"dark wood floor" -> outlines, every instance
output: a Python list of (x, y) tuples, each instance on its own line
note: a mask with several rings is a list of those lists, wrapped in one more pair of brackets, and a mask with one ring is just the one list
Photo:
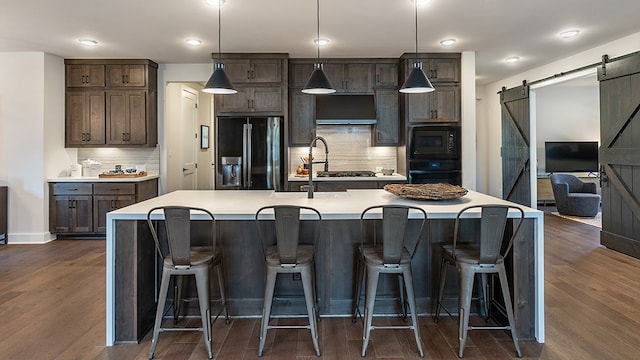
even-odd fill
[[(149, 335), (139, 344), (105, 347), (105, 242), (98, 240), (60, 240), (44, 245), (0, 245), (0, 359), (147, 359), (150, 342)], [(524, 359), (640, 359), (640, 261), (599, 246), (599, 228), (545, 214), (545, 255), (546, 343), (521, 342)], [(259, 319), (235, 319), (228, 325), (221, 321), (213, 325), (215, 359), (257, 359)], [(360, 359), (362, 325), (343, 318), (324, 318), (320, 323), (320, 342), (323, 359)], [(457, 333), (455, 319), (444, 317), (436, 326), (428, 316), (419, 319), (426, 359), (457, 359)], [(315, 359), (308, 330), (271, 330), (263, 359)], [(377, 359), (417, 359), (417, 350), (412, 335), (408, 330), (393, 331), (374, 330), (366, 358)], [(504, 331), (472, 331), (465, 352), (465, 359), (513, 359), (515, 354), (510, 338)], [(158, 359), (207, 359), (200, 333), (162, 333), (156, 354)]]

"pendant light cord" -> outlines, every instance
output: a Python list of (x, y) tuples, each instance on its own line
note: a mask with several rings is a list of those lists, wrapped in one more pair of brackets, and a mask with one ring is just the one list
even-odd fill
[(319, 64), (320, 60), (320, 47), (319, 28), (319, 0), (317, 0), (317, 12), (316, 10), (317, 16), (317, 36), (316, 40), (317, 48), (317, 61)]
[(414, 5), (415, 11), (415, 61), (417, 64), (418, 60), (418, 24), (417, 26), (418, 20), (418, 15), (417, 10), (418, 4), (417, 6), (418, 0), (414, 0), (415, 7)]
[(219, 0), (218, 15), (218, 59), (220, 62), (221, 58), (221, 4)]

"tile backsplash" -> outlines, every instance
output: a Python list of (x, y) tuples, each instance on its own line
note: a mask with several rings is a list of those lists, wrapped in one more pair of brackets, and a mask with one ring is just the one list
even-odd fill
[[(318, 125), (316, 129), (316, 135), (321, 136), (326, 140), (329, 150), (328, 158), (330, 171), (368, 170), (375, 171), (376, 167), (380, 167), (397, 169), (397, 162), (396, 147), (372, 147), (371, 142), (372, 127), (360, 125)], [(301, 157), (308, 156), (309, 147), (290, 147), (289, 152), (289, 172), (294, 174), (297, 167), (302, 164)], [(314, 158), (318, 161), (323, 161), (325, 152), (323, 144), (319, 140), (314, 149)], [(321, 168), (323, 164), (315, 165)]]
[(148, 174), (159, 174), (160, 150), (159, 146), (154, 148), (82, 148), (78, 149), (78, 164), (87, 159), (91, 159), (102, 163), (102, 171), (114, 170), (116, 164), (125, 167), (131, 165), (145, 165)]

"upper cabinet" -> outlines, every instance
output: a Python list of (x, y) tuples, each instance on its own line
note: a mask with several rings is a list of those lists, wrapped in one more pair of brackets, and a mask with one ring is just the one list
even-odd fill
[(107, 59), (95, 59), (87, 60), (65, 59), (66, 74), (65, 129), (65, 147), (154, 147), (157, 143), (157, 65), (154, 61), (130, 59), (125, 60)]
[(102, 64), (68, 64), (65, 66), (66, 72), (66, 87), (101, 87), (105, 86), (105, 66)]
[[(418, 61), (422, 62), (422, 68), (426, 75), (432, 83), (460, 83), (460, 53), (418, 53)], [(404, 63), (403, 70), (404, 74), (408, 75), (412, 68), (416, 58), (415, 54), (405, 54), (401, 57)]]
[(323, 64), (325, 74), (338, 93), (373, 93), (373, 83), (372, 79), (373, 75), (373, 64), (369, 63), (355, 63), (357, 62), (337, 63), (332, 61), (328, 61)]
[[(221, 95), (215, 95), (215, 111), (217, 116), (248, 114), (255, 115), (282, 116), (286, 115), (288, 90), (287, 83), (287, 54), (268, 53), (264, 54), (242, 53), (226, 53), (221, 56), (225, 71), (233, 86), (238, 92), (237, 94)], [(217, 54), (212, 57), (217, 60)]]
[(391, 63), (375, 63), (375, 88), (390, 87), (394, 88), (398, 86), (398, 62), (393, 62)]

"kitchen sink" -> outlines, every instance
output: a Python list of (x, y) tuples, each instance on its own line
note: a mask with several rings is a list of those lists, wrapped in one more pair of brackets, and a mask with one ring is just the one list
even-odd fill
[[(309, 197), (307, 192), (274, 192), (269, 195), (269, 197), (287, 199), (300, 199)], [(314, 192), (314, 198), (319, 199), (342, 198), (346, 198), (351, 197), (349, 193), (345, 191), (341, 192)]]

